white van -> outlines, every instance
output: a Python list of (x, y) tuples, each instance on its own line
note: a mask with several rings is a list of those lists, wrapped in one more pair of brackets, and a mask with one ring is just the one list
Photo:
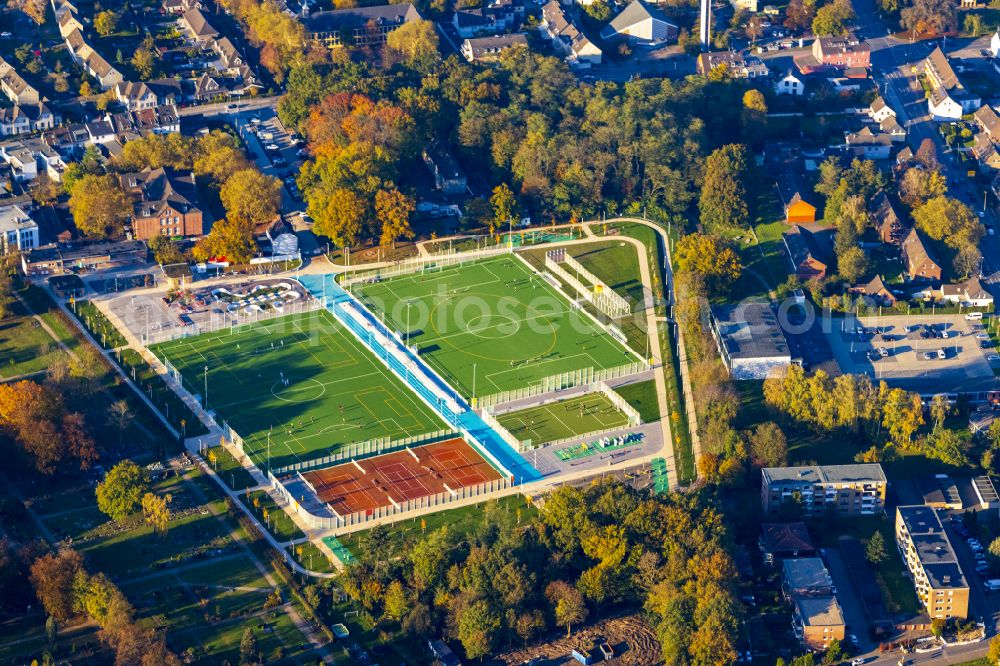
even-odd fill
[(965, 315), (965, 319), (969, 321), (982, 320), (983, 318), (983, 312), (970, 312)]

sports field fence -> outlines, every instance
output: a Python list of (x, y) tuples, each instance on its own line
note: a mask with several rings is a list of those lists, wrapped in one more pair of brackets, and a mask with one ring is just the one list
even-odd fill
[[(591, 303), (599, 310), (612, 319), (617, 319), (628, 315), (631, 311), (631, 307), (627, 301), (604, 282), (584, 267), (563, 248), (559, 248), (546, 252), (545, 263), (546, 268), (556, 275), (577, 292), (579, 296)], [(573, 275), (563, 268), (563, 263), (577, 274)], [(589, 286), (584, 284), (577, 276), (589, 282)]]
[(347, 288), (357, 284), (364, 284), (401, 276), (410, 275), (426, 271), (448, 267), (482, 259), (511, 253), (513, 249), (508, 245), (473, 250), (461, 251), (452, 249), (430, 255), (407, 258), (385, 267), (370, 269), (344, 274), (340, 283), (342, 287)]
[(629, 427), (635, 427), (642, 423), (641, 417), (638, 411), (616, 392), (608, 386), (605, 382), (601, 381), (591, 387), (594, 392), (602, 393), (614, 406), (626, 416)]
[(455, 503), (467, 499), (493, 495), (512, 487), (511, 479), (503, 478), (471, 486), (412, 499), (369, 510), (340, 515), (329, 504), (325, 505), (330, 516), (319, 516), (305, 509), (286, 488), (283, 482), (272, 473), (268, 472), (269, 481), (287, 503), (302, 519), (310, 529), (333, 530), (367, 523), (396, 516), (402, 517), (418, 510), (438, 507), (442, 510)]
[(275, 468), (275, 474), (284, 474), (301, 471), (307, 471), (331, 466), (340, 462), (366, 458), (391, 452), (414, 446), (420, 446), (442, 440), (459, 436), (459, 432), (453, 429), (443, 429), (395, 440), (388, 437), (382, 437), (355, 443), (346, 444), (335, 453)]
[(592, 367), (566, 372), (544, 378), (540, 381), (530, 386), (475, 397), (476, 406), (483, 409), (502, 404), (547, 393), (553, 393), (566, 389), (615, 379), (640, 373), (649, 369), (649, 364), (641, 360), (610, 368), (596, 369)]
[(323, 309), (323, 304), (316, 299), (308, 298), (301, 301), (294, 301), (283, 306), (280, 310), (273, 307), (267, 310), (263, 310), (255, 308), (249, 311), (243, 310), (237, 311), (236, 316), (231, 313), (212, 316), (206, 321), (199, 323), (152, 332), (146, 332), (141, 336), (144, 344), (149, 346), (227, 329), (234, 330), (241, 327), (265, 322), (282, 317)]
[(516, 451), (522, 452), (531, 448), (531, 440), (523, 441), (514, 436), (510, 431), (499, 422), (489, 409), (483, 408), (481, 416), (484, 422), (491, 428), (510, 446)]

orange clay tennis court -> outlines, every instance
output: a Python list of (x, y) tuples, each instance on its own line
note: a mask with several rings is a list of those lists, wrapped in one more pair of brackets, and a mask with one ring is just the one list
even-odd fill
[(342, 516), (361, 511), (369, 511), (386, 506), (500, 479), (501, 475), (463, 439), (457, 438), (341, 464), (325, 469), (303, 473), (302, 477), (313, 489), (320, 500)]

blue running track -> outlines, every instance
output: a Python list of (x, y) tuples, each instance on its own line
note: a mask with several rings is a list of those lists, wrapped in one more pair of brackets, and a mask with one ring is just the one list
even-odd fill
[[(541, 474), (518, 452), (509, 445), (473, 411), (467, 408), (466, 403), (417, 356), (401, 345), (397, 347), (423, 370), (418, 376), (410, 373), (394, 355), (387, 352), (382, 345), (350, 317), (342, 314), (339, 308), (348, 303), (354, 303), (370, 322), (391, 340), (395, 336), (334, 281), (334, 275), (306, 275), (299, 278), (304, 287), (318, 300), (326, 299), (326, 308), (367, 347), (379, 358), (384, 360), (397, 376), (434, 408), (451, 426), (464, 430), (514, 476), (514, 483), (528, 482), (542, 478)], [(456, 414), (432, 391), (426, 386), (425, 381), (433, 382), (439, 389), (454, 397), (464, 410)]]

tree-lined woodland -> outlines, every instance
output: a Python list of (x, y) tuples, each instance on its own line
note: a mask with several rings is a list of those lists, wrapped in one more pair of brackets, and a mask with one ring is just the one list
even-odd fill
[(470, 660), (531, 642), (555, 631), (571, 632), (582, 623), (625, 608), (644, 608), (661, 641), (665, 663), (703, 666), (733, 662), (742, 608), (735, 589), (735, 567), (729, 552), (730, 534), (706, 493), (651, 495), (616, 482), (596, 483), (584, 489), (565, 486), (544, 497), (537, 516), (523, 521), (489, 515), (491, 504), (484, 504), (488, 525), (466, 539), (455, 538), (444, 528), (427, 533), (400, 559), (386, 561), (378, 556), (385, 551), (385, 528), (373, 528), (356, 551), (361, 558), (347, 569), (343, 583), (345, 592), (377, 620), (419, 637), (443, 628), (445, 636), (459, 642)]
[[(520, 49), (511, 50), (496, 67), (476, 67), (454, 57), (441, 61), (410, 42), (396, 44), (394, 61), (385, 69), (334, 54), (334, 62), (307, 63), (290, 69), (287, 93), (278, 105), (285, 126), (299, 128), (307, 138), (312, 158), (304, 164), (299, 181), (317, 230), (343, 245), (378, 239), (385, 243), (406, 235), (393, 214), (380, 213), (373, 193), (380, 190), (408, 192), (414, 188), (413, 173), (424, 173), (420, 152), (435, 141), (455, 155), (474, 182), (511, 188), (521, 212), (537, 222), (560, 222), (626, 212), (676, 220), (694, 217), (705, 157), (713, 147), (741, 141), (744, 127), (757, 127), (756, 115), (742, 113), (745, 85), (723, 75), (682, 80), (640, 79), (623, 84), (579, 82), (562, 61)], [(495, 212), (482, 202), (468, 206), (469, 223), (488, 225)], [(715, 209), (719, 218), (739, 211), (725, 209), (725, 201)], [(415, 29), (412, 40), (430, 39)], [(732, 147), (745, 160), (746, 147)]]

